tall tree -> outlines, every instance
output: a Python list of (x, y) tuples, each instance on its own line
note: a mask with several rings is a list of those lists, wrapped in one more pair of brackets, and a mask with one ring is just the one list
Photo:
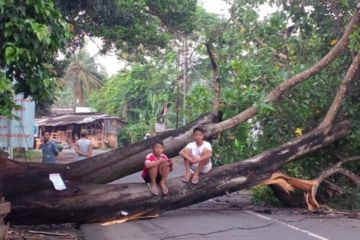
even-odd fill
[(64, 49), (68, 38), (70, 37), (70, 29), (52, 0), (28, 1), (20, 1), (8, 0), (6, 1), (0, 1), (0, 78), (0, 115), (11, 116), (12, 111), (15, 106), (14, 99), (14, 95), (20, 93), (24, 93), (25, 97), (31, 95), (33, 99), (39, 102), (48, 100), (52, 98), (56, 83), (49, 72), (47, 64), (53, 62), (59, 50)]
[(87, 35), (101, 38), (104, 42), (103, 53), (114, 46), (118, 50), (119, 56), (127, 60), (139, 59), (145, 61), (144, 56), (160, 53), (159, 51), (165, 48), (174, 33), (180, 34), (186, 32), (191, 32), (194, 27), (195, 21), (196, 0), (186, 0), (182, 1), (168, 0), (157, 1), (143, 0), (107, 0), (85, 1), (80, 0), (70, 1), (62, 1), (58, 0), (57, 2), (67, 20), (73, 24), (77, 37), (75, 40), (75, 46), (81, 45), (83, 37)]
[(75, 105), (84, 106), (85, 101), (86, 93), (96, 89), (100, 88), (103, 82), (104, 74), (104, 69), (101, 68), (102, 66), (96, 63), (93, 57), (90, 57), (88, 53), (84, 50), (80, 50), (79, 52), (75, 54), (71, 57), (69, 65), (65, 72), (64, 79), (66, 83), (71, 85), (73, 90), (74, 99), (76, 100)]

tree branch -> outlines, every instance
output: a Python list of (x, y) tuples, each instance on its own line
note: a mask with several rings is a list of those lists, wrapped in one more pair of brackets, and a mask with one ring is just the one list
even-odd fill
[(359, 186), (360, 186), (360, 177), (356, 176), (357, 175), (348, 170), (343, 168), (342, 165), (349, 162), (354, 161), (360, 160), (360, 156), (354, 156), (348, 158), (342, 159), (339, 161), (334, 165), (322, 171), (319, 176), (316, 180), (318, 182), (318, 186), (319, 185), (327, 178), (337, 173), (340, 173), (350, 178), (353, 182)]
[(212, 53), (210, 43), (206, 43), (205, 46), (206, 46), (209, 57), (211, 64), (212, 69), (213, 85), (213, 90), (214, 94), (213, 97), (213, 101), (212, 112), (217, 115), (219, 110), (220, 104), (220, 80), (218, 72), (218, 68), (217, 64), (215, 60), (214, 54)]
[(347, 94), (350, 84), (356, 75), (359, 69), (360, 59), (360, 53), (358, 53), (353, 60), (352, 64), (351, 65), (345, 75), (341, 83), (334, 99), (326, 115), (323, 120), (320, 124), (319, 127), (325, 127), (330, 125), (334, 121), (337, 114), (341, 106), (342, 101), (343, 101)]
[[(266, 98), (266, 102), (271, 103), (277, 101), (286, 91), (323, 70), (326, 67), (345, 51), (348, 47), (349, 39), (350, 34), (354, 31), (355, 26), (359, 23), (360, 19), (359, 6), (358, 6), (356, 11), (340, 40), (337, 43), (321, 60), (308, 69), (286, 80), (274, 89), (268, 94)], [(233, 117), (223, 121), (211, 126), (208, 130), (210, 135), (212, 135), (234, 127), (256, 115), (258, 110), (256, 106), (252, 106), (247, 109)]]
[(268, 185), (276, 185), (280, 187), (284, 191), (288, 194), (296, 189), (304, 191), (306, 203), (309, 210), (313, 210), (319, 208), (320, 206), (316, 199), (316, 196), (319, 185), (329, 177), (333, 175), (338, 173), (343, 175), (347, 177), (351, 180), (358, 186), (360, 186), (360, 177), (351, 171), (342, 167), (341, 165), (348, 162), (353, 161), (360, 160), (360, 156), (353, 156), (353, 157), (342, 159), (334, 165), (322, 171), (319, 175), (319, 177), (313, 180), (307, 180), (296, 178), (294, 178), (280, 172), (274, 172), (270, 178), (263, 182), (263, 184)]

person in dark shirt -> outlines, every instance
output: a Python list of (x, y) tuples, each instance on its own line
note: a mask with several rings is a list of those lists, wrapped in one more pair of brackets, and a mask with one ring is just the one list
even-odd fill
[(50, 133), (48, 132), (44, 132), (43, 139), (43, 143), (41, 144), (41, 148), (43, 156), (43, 163), (55, 163), (56, 161), (56, 157), (58, 154), (58, 149), (55, 142), (51, 140), (50, 139)]

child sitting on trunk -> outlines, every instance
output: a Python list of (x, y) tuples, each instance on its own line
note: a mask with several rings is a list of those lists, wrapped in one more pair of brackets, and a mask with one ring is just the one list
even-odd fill
[(144, 167), (141, 175), (144, 180), (148, 185), (150, 192), (155, 196), (159, 195), (159, 191), (157, 185), (159, 182), (163, 195), (167, 195), (169, 191), (168, 188), (168, 178), (169, 174), (172, 170), (172, 161), (164, 153), (164, 143), (160, 141), (156, 141), (152, 147), (152, 152), (146, 156), (145, 161)]
[(205, 130), (197, 126), (193, 131), (193, 137), (194, 141), (189, 143), (185, 148), (181, 150), (179, 154), (184, 158), (185, 171), (185, 175), (182, 179), (183, 182), (187, 183), (191, 180), (192, 184), (197, 184), (199, 181), (200, 173), (204, 174), (209, 172), (212, 168), (211, 155), (212, 157), (212, 147), (210, 143), (204, 140), (205, 134)]

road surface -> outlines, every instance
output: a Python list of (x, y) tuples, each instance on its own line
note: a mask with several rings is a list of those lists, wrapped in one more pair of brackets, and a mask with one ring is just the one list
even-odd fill
[[(189, 207), (168, 212), (155, 219), (148, 220), (144, 220), (104, 226), (103, 224), (85, 224), (80, 227), (86, 240), (118, 240), (122, 239), (131, 240), (165, 240), (169, 239), (182, 240), (192, 240), (213, 239), (236, 240), (240, 239), (249, 240), (288, 240), (292, 239), (301, 240), (356, 240), (360, 239), (360, 220), (336, 216), (321, 216), (296, 213), (292, 210), (284, 209), (272, 209), (271, 214), (260, 213), (254, 210), (249, 203), (249, 198), (246, 191), (242, 191), (231, 195), (209, 200)], [(138, 173), (126, 177), (116, 182), (136, 182), (141, 181), (140, 174)], [(177, 159), (172, 177), (183, 175), (183, 167)]]

